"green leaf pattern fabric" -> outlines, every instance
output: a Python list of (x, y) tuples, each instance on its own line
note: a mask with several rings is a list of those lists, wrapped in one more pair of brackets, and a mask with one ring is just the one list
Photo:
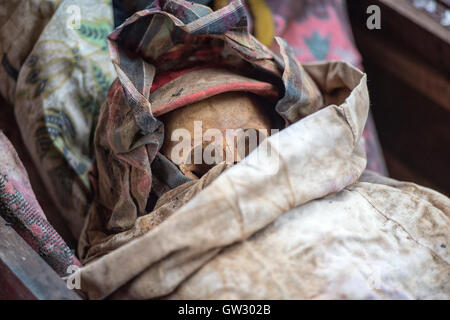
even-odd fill
[[(42, 170), (41, 174), (48, 190), (66, 220), (74, 236), (78, 239), (90, 200), (91, 188), (89, 181), (89, 173), (93, 163), (93, 136), (99, 111), (115, 75), (108, 53), (107, 36), (113, 29), (113, 14), (110, 0), (67, 0), (60, 2), (51, 19), (43, 30), (33, 48), (19, 70), (14, 103), (15, 113), (23, 138), (37, 165)], [(73, 17), (73, 5), (80, 11), (79, 24), (71, 27), (70, 22)]]

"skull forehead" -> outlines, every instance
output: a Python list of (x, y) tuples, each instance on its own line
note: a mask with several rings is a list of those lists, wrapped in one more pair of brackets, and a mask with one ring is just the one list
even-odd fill
[(227, 92), (197, 102), (173, 111), (161, 117), (165, 126), (166, 138), (175, 129), (183, 128), (193, 133), (195, 121), (202, 121), (202, 127), (203, 131), (213, 128), (223, 131), (227, 129), (246, 129), (250, 128), (257, 129), (270, 129), (270, 120), (257, 98), (250, 93), (242, 92)]

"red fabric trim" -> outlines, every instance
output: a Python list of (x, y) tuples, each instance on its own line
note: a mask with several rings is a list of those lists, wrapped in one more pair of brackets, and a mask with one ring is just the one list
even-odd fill
[(153, 116), (160, 116), (164, 114), (174, 110), (178, 108), (213, 96), (221, 93), (228, 92), (237, 91), (248, 92), (275, 99), (278, 97), (278, 92), (275, 86), (269, 83), (265, 83), (261, 82), (257, 83), (251, 82), (237, 82), (233, 83), (227, 83), (201, 91), (199, 92), (184, 96), (172, 101), (169, 103), (158, 107), (152, 110)]
[(157, 74), (154, 80), (151, 88), (150, 93), (152, 93), (163, 86), (164, 85), (181, 76), (190, 72), (211, 67), (211, 65), (205, 65), (203, 66), (198, 66), (181, 70), (171, 71), (165, 72), (161, 72)]

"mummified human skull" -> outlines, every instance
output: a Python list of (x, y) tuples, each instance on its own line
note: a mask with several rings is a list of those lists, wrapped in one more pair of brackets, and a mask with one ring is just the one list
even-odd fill
[(270, 118), (258, 98), (252, 94), (244, 92), (227, 92), (197, 102), (175, 110), (164, 115), (161, 119), (165, 126), (165, 139), (161, 152), (169, 159), (178, 165), (183, 173), (193, 179), (203, 175), (213, 166), (223, 161), (234, 163), (240, 161), (266, 137), (270, 135), (271, 123)]

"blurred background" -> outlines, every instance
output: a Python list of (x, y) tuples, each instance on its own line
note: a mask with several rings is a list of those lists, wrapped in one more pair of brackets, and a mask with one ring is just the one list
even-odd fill
[[(357, 47), (362, 56), (364, 69), (367, 73), (372, 105), (372, 110), (389, 175), (397, 180), (412, 181), (450, 195), (450, 66), (450, 0), (378, 0), (374, 1), (360, 0), (347, 0), (350, 21)], [(381, 11), (381, 29), (369, 30), (366, 24), (368, 16), (366, 9), (373, 4), (378, 5)]]

